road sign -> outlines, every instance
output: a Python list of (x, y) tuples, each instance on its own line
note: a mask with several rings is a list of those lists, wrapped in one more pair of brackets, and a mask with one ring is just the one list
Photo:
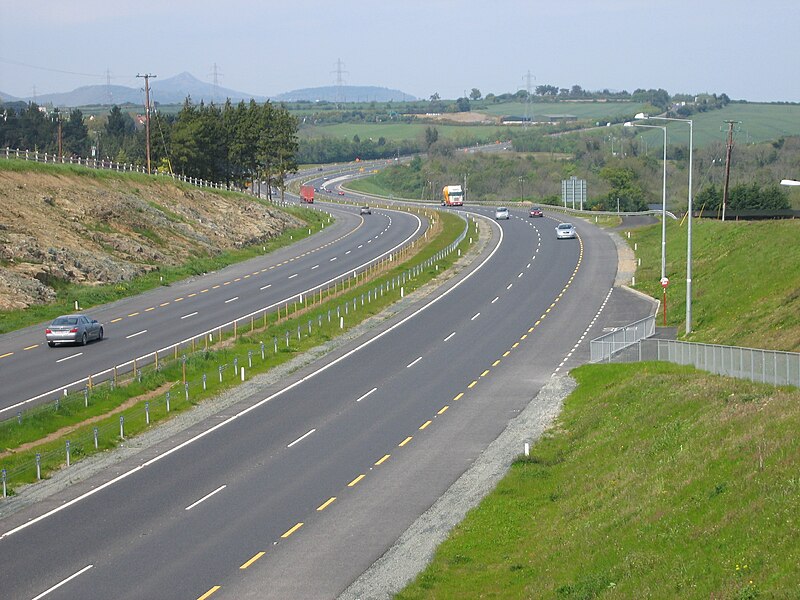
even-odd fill
[(661, 278), (660, 282), (663, 288), (665, 288), (668, 286), (669, 280), (666, 276)]

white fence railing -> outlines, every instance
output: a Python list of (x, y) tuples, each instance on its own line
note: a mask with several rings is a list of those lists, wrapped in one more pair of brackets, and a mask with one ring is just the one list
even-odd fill
[[(146, 170), (143, 166), (130, 163), (121, 163), (108, 160), (68, 156), (59, 156), (54, 153), (44, 153), (33, 150), (12, 149), (7, 146), (0, 154), (0, 158), (30, 161), (42, 163), (78, 165), (90, 168), (110, 170), (121, 172), (133, 172), (146, 174)], [(165, 177), (199, 187), (241, 191), (238, 187), (227, 184), (213, 182), (199, 178), (189, 177), (173, 173), (165, 173), (154, 170), (151, 175)]]

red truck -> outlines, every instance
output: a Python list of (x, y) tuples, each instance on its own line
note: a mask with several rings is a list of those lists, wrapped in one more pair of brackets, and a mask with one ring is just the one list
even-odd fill
[(303, 202), (310, 203), (314, 203), (314, 187), (310, 186), (303, 185), (300, 189), (300, 197)]

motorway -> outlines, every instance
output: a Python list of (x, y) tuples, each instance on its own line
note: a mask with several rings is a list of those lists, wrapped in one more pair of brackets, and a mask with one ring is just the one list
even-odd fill
[(0, 337), (0, 419), (12, 418), (20, 410), (35, 404), (54, 400), (66, 389), (72, 391), (86, 386), (87, 377), (126, 363), (180, 341), (208, 332), (239, 317), (267, 308), (273, 308), (363, 268), (372, 261), (384, 257), (423, 232), (427, 226), (425, 220), (413, 214), (385, 210), (377, 211), (367, 219), (357, 214), (359, 209), (333, 205), (328, 207), (336, 221), (317, 234), (289, 247), (246, 262), (128, 299), (87, 311), (88, 315), (104, 323), (105, 339), (83, 347), (66, 345), (49, 348), (44, 341), (44, 325), (26, 328)]
[[(139, 453), (86, 483), (79, 493), (16, 513), (0, 526), (0, 550), (4, 558), (0, 588), (8, 598), (333, 598), (388, 549), (397, 537), (449, 487), (554, 373), (567, 369), (574, 354), (588, 345), (589, 333), (603, 326), (597, 319), (611, 294), (617, 263), (615, 247), (607, 235), (589, 224), (578, 224), (580, 239), (556, 241), (553, 229), (558, 216), (534, 219), (512, 211), (512, 219), (499, 223), (483, 217), (483, 231), (492, 231), (488, 246), (471, 267), (429, 296), (412, 304), (381, 326), (279, 383), (256, 390), (249, 398), (182, 436)], [(400, 235), (388, 247), (411, 234), (413, 225), (404, 221)], [(342, 228), (334, 238), (353, 228), (337, 215)], [(340, 261), (345, 244), (335, 244)], [(295, 263), (280, 276), (288, 277)]]

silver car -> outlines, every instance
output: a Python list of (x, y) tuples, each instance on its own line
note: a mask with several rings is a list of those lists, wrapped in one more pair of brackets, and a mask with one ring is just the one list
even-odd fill
[(576, 232), (574, 226), (570, 223), (561, 223), (555, 228), (557, 239), (571, 239), (576, 238)]
[(61, 316), (52, 321), (45, 331), (46, 340), (49, 346), (53, 347), (58, 343), (77, 343), (83, 345), (92, 340), (102, 340), (104, 335), (103, 325), (96, 320), (83, 315), (78, 314)]
[(508, 220), (510, 217), (509, 211), (507, 207), (498, 207), (495, 212), (495, 220), (499, 220), (503, 219)]

